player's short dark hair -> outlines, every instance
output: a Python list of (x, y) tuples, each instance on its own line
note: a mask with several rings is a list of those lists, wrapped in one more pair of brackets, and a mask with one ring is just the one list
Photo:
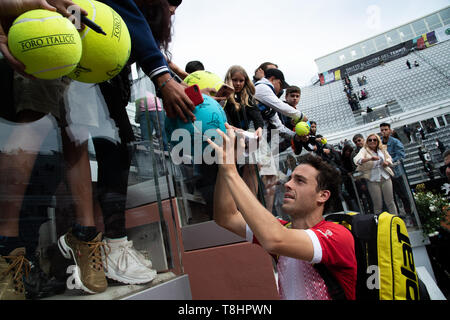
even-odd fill
[(332, 166), (321, 158), (321, 157), (310, 154), (307, 154), (300, 157), (297, 161), (298, 165), (306, 164), (311, 166), (319, 172), (316, 178), (317, 182), (317, 191), (326, 190), (330, 191), (330, 197), (325, 204), (324, 211), (329, 210), (332, 205), (337, 204), (337, 201), (339, 201), (340, 188), (341, 184), (341, 176), (337, 169)]

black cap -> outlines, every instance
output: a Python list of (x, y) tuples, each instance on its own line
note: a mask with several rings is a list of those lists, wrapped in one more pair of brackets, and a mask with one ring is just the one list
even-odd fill
[(272, 68), (265, 71), (265, 78), (269, 79), (270, 77), (274, 77), (277, 79), (281, 80), (282, 85), (282, 89), (285, 89), (289, 87), (289, 83), (288, 85), (285, 80), (284, 75), (281, 70), (274, 68)]
[(169, 4), (173, 6), (179, 6), (182, 2), (182, 0), (168, 0)]

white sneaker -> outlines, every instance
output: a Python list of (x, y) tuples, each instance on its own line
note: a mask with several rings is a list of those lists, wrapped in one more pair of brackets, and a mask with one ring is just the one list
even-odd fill
[(105, 256), (103, 253), (103, 263), (105, 271), (105, 275), (109, 278), (127, 284), (143, 284), (152, 281), (156, 276), (156, 271), (151, 268), (151, 261), (148, 260), (133, 247), (133, 242), (126, 239), (120, 240), (105, 240), (106, 246), (110, 249), (107, 253), (107, 257), (105, 262)]

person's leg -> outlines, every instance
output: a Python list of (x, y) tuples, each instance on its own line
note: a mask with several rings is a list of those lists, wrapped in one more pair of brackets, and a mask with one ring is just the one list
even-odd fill
[(409, 199), (407, 195), (407, 189), (406, 191), (407, 185), (406, 187), (404, 183), (402, 177), (393, 177), (392, 180), (392, 185), (395, 195), (396, 193), (402, 202), (406, 213), (407, 214), (411, 215), (411, 205)]
[(141, 113), (138, 120), (139, 120), (141, 135), (141, 139), (144, 141), (148, 141), (150, 136), (149, 131), (149, 127), (146, 116), (145, 112), (141, 112)]
[(71, 140), (62, 128), (62, 137), (64, 156), (66, 163), (66, 172), (68, 184), (75, 204), (76, 223), (71, 230), (59, 238), (58, 245), (63, 256), (68, 259), (72, 259), (75, 265), (68, 268), (67, 272), (72, 274), (69, 278), (67, 283), (68, 289), (81, 289), (86, 292), (91, 293), (97, 293), (105, 291), (108, 285), (103, 267), (102, 254), (103, 247), (102, 234), (98, 233), (95, 225), (91, 174), (90, 167), (89, 156), (87, 146), (87, 141), (81, 144), (77, 144)]
[(39, 114), (33, 111), (23, 111), (19, 116), (19, 123), (13, 128), (9, 138), (0, 154), (0, 206), (1, 210), (0, 229), (0, 236), (9, 237), (18, 237), (19, 233), (19, 217), (23, 199), (38, 152), (43, 141), (52, 126), (52, 122), (48, 118), (42, 119), (43, 114)]
[(390, 214), (398, 215), (398, 213), (397, 208), (395, 204), (393, 190), (392, 181), (393, 180), (389, 179), (386, 180), (382, 178), (381, 184), (381, 188), (384, 200), (388, 209)]
[(164, 151), (168, 151), (168, 141), (167, 136), (165, 130), (165, 115), (163, 111), (158, 111), (157, 113), (157, 117), (159, 122), (159, 126), (158, 130), (161, 130), (162, 139), (163, 141)]
[(47, 118), (41, 119), (43, 114), (32, 111), (21, 111), (18, 116), (20, 122), (12, 130), (9, 138), (6, 142), (0, 156), (0, 206), (1, 210), (0, 219), (0, 273), (2, 280), (0, 284), (0, 300), (7, 299), (26, 299), (23, 279), (24, 273), (29, 267), (29, 263), (26, 259), (25, 244), (19, 235), (19, 220), (25, 192), (28, 185), (35, 161), (43, 140), (52, 126), (52, 122)]
[(381, 214), (383, 202), (382, 195), (381, 186), (379, 182), (375, 182), (367, 181), (367, 185), (373, 204), (374, 214), (378, 215)]
[(102, 213), (105, 227), (105, 237), (112, 238), (121, 238), (126, 236), (125, 221), (125, 211), (128, 183), (128, 177), (131, 160), (131, 155), (126, 145), (119, 144), (106, 139), (98, 138), (94, 138), (93, 141), (95, 149), (98, 168), (98, 178), (97, 187), (98, 199)]
[[(156, 276), (156, 271), (152, 269), (152, 262), (146, 258), (132, 246), (132, 241), (128, 241), (125, 224), (127, 219), (125, 215), (128, 184), (128, 177), (131, 160), (131, 147), (123, 143), (116, 143), (106, 139), (98, 138), (93, 139), (96, 154), (96, 158), (98, 165), (98, 181), (97, 185), (99, 205), (101, 209), (103, 217), (105, 229), (105, 240), (110, 250), (107, 255), (102, 259), (107, 260), (105, 271), (107, 277), (123, 283), (132, 284), (140, 284), (152, 281)], [(127, 265), (123, 265), (124, 257), (126, 257)]]
[(69, 186), (75, 205), (76, 222), (80, 225), (86, 227), (95, 227), (95, 223), (93, 211), (92, 179), (91, 174), (88, 150), (87, 145), (87, 141), (79, 145), (71, 141), (67, 135), (65, 129), (61, 130), (64, 156), (66, 164), (66, 173)]

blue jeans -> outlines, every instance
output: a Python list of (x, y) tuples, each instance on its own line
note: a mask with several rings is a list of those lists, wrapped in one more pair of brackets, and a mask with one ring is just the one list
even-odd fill
[[(147, 141), (150, 140), (149, 127), (151, 131), (155, 130), (155, 136), (159, 139), (162, 133), (162, 138), (164, 147), (164, 151), (168, 151), (167, 143), (167, 139), (165, 131), (165, 115), (163, 111), (149, 111), (148, 114), (149, 114), (150, 124), (147, 124), (146, 112), (141, 112), (138, 120), (139, 120), (140, 127), (142, 139)], [(158, 117), (159, 119), (159, 127), (158, 124)]]

